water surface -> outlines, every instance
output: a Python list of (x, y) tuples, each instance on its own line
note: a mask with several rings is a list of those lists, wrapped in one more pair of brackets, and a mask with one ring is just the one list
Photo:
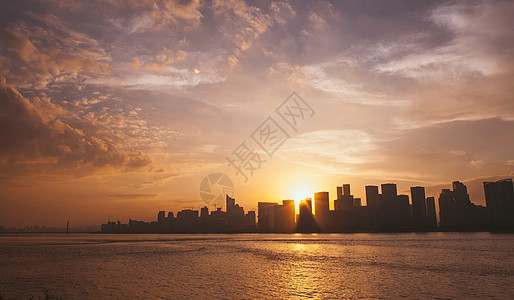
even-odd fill
[(0, 295), (5, 298), (27, 299), (32, 295), (40, 296), (45, 289), (52, 295), (70, 299), (148, 298), (154, 299), (213, 298), (223, 299), (288, 298), (458, 298), (514, 298), (514, 235), (483, 233), (406, 233), (402, 234), (303, 234), (167, 235), (46, 234), (0, 235)]

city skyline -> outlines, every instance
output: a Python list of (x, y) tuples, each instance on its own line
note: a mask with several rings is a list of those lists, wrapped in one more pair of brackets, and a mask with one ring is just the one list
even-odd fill
[[(366, 204), (352, 195), (350, 183), (335, 187), (337, 191), (336, 198), (331, 201), (327, 191), (314, 192), (314, 198), (306, 198), (296, 202), (290, 199), (282, 200), (281, 204), (277, 202), (258, 202), (258, 212), (248, 210), (245, 215), (245, 209), (236, 203), (236, 199), (225, 194), (225, 212), (220, 206), (211, 212), (206, 205), (199, 210), (185, 209), (178, 212), (175, 219), (173, 212), (159, 211), (156, 221), (147, 222), (130, 219), (127, 224), (110, 220), (101, 226), (101, 233), (311, 233), (344, 232), (405, 232), (428, 231), (467, 231), (510, 230), (514, 229), (514, 187), (512, 178), (490, 182), (482, 182), (486, 199), (486, 206), (476, 204), (471, 201), (466, 185), (459, 181), (452, 181), (452, 189), (442, 189), (437, 200), (433, 197), (426, 197), (425, 187), (417, 186), (410, 188), (410, 195), (398, 194), (397, 185), (393, 183), (385, 183), (380, 186), (366, 185)], [(436, 201), (440, 209), (436, 212)]]
[[(355, 198), (365, 199), (365, 186), (396, 182), (400, 194), (409, 192), (410, 186), (425, 186), (427, 195), (434, 196), (454, 180), (463, 181), (476, 204), (485, 204), (482, 182), (514, 177), (514, 107), (512, 84), (514, 76), (514, 41), (512, 34), (514, 7), (513, 1), (262, 1), (177, 1), (125, 1), (95, 0), (88, 4), (76, 1), (28, 0), (24, 1), (2, 1), (0, 15), (0, 225), (9, 226), (43, 225), (62, 228), (68, 219), (73, 227), (100, 224), (107, 219), (152, 219), (157, 209), (178, 211), (186, 207), (202, 207), (205, 200), (200, 195), (201, 180), (213, 173), (227, 174), (233, 183), (234, 195), (246, 209), (257, 210), (258, 201), (301, 197), (324, 190), (335, 196), (338, 183), (350, 183)], [(235, 158), (249, 158), (255, 168), (243, 175)], [(271, 126), (279, 133), (269, 140), (263, 132)], [(286, 119), (291, 112), (301, 115), (301, 120)], [(286, 101), (297, 103), (296, 112)]]

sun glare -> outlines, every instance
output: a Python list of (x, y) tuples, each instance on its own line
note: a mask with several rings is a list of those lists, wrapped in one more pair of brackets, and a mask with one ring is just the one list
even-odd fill
[(301, 201), (307, 198), (312, 198), (312, 193), (304, 189), (298, 189), (293, 192), (293, 198), (295, 202), (295, 206), (297, 210), (299, 209), (299, 205)]

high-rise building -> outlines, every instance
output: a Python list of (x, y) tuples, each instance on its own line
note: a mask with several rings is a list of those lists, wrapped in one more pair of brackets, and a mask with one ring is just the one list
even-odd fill
[(478, 206), (471, 203), (467, 189), (465, 185), (458, 181), (452, 182), (453, 190), (443, 189), (439, 198), (439, 204), (440, 226), (443, 227), (474, 228), (481, 226), (486, 223), (486, 208), (482, 206)]
[(299, 214), (297, 222), (297, 231), (300, 232), (316, 232), (318, 229), (314, 220), (312, 210), (312, 199), (310, 198), (305, 198), (307, 199), (301, 201), (299, 207)]
[(253, 227), (256, 223), (256, 218), (255, 211), (248, 211), (245, 216), (245, 225), (253, 225)]
[(279, 203), (267, 202), (258, 202), (258, 228), (259, 232), (273, 232), (275, 229), (275, 215), (274, 217), (275, 208), (278, 204)]
[(328, 229), (329, 221), (329, 193), (324, 191), (322, 192), (318, 192), (314, 194), (314, 198), (315, 218), (316, 222), (320, 228), (322, 230), (326, 230)]
[(381, 217), (383, 224), (387, 227), (396, 226), (394, 225), (399, 225), (400, 221), (400, 211), (399, 213), (400, 208), (398, 204), (397, 192), (397, 188), (396, 184), (390, 183), (380, 185), (382, 190), (380, 207)]
[(337, 187), (337, 192), (338, 196), (334, 203), (334, 209), (338, 211), (342, 210), (349, 211), (354, 207), (354, 198), (350, 191), (350, 184), (345, 184), (341, 187)]
[(411, 192), (412, 206), (412, 213), (413, 225), (417, 227), (423, 227), (427, 225), (427, 211), (425, 193), (425, 188), (420, 186), (410, 188)]
[(369, 216), (370, 224), (373, 228), (377, 228), (379, 221), (379, 190), (378, 186), (366, 186), (365, 189), (367, 207)]
[(278, 205), (274, 207), (274, 218), (275, 232), (291, 233), (296, 230), (295, 217), (295, 207), (294, 200), (283, 200), (283, 205)]
[(234, 208), (235, 206), (235, 198), (232, 198), (228, 195), (226, 195), (226, 212), (230, 214)]
[(157, 221), (159, 223), (164, 223), (165, 221), (165, 211), (160, 211), (158, 212)]
[(201, 208), (200, 215), (201, 218), (207, 218), (209, 215), (209, 211), (207, 206), (205, 206)]
[(343, 187), (343, 195), (349, 196), (350, 194), (351, 196), (350, 189), (350, 184), (344, 184)]
[(505, 179), (494, 182), (483, 182), (486, 204), (490, 222), (493, 226), (510, 227), (514, 227), (514, 192), (512, 179)]
[(440, 194), (439, 199), (438, 198), (439, 204), (440, 226), (443, 227), (451, 226), (455, 225), (455, 213), (456, 209), (452, 191), (449, 189), (443, 189)]
[(437, 218), (436, 214), (435, 201), (434, 197), (428, 197), (426, 198), (427, 212), (427, 226), (433, 228), (437, 227)]
[(411, 222), (411, 207), (409, 203), (409, 196), (407, 195), (399, 195), (397, 196), (398, 206), (398, 215), (399, 219), (396, 223), (397, 226), (400, 226), (405, 227), (410, 226)]
[(309, 214), (312, 215), (312, 199), (310, 198), (306, 198), (300, 202), (299, 209), (300, 215), (305, 214), (305, 215)]
[(329, 193), (324, 191), (322, 192), (318, 192), (314, 194), (314, 201), (315, 215), (320, 215), (328, 214), (329, 208)]

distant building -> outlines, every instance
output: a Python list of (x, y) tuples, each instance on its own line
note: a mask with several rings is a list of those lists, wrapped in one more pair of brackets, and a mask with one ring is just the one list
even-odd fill
[(318, 232), (318, 227), (315, 222), (312, 211), (312, 198), (307, 198), (301, 201), (299, 205), (299, 213), (297, 223), (297, 232), (302, 232), (306, 233), (311, 232)]
[(201, 208), (200, 214), (200, 218), (204, 218), (204, 219), (209, 217), (209, 211), (207, 206), (205, 206)]
[(294, 200), (283, 200), (283, 205), (278, 205), (274, 207), (274, 218), (275, 232), (284, 233), (291, 233), (295, 232), (296, 228), (295, 217), (295, 207)]
[(275, 229), (275, 215), (274, 217), (275, 211), (275, 206), (278, 206), (278, 203), (268, 202), (258, 202), (258, 228), (259, 232), (273, 232)]
[(165, 211), (159, 211), (158, 214), (158, 218), (157, 216), (158, 223), (163, 224), (165, 221)]
[(514, 228), (514, 192), (512, 179), (505, 179), (494, 182), (483, 182), (486, 204), (490, 223), (495, 226), (502, 227), (507, 227)]
[(411, 206), (409, 202), (409, 196), (407, 195), (399, 195), (397, 196), (398, 208), (398, 213), (399, 221), (398, 219), (395, 225), (401, 227), (405, 230), (405, 228), (411, 225)]
[(439, 203), (440, 227), (444, 228), (459, 229), (473, 229), (487, 224), (487, 209), (484, 207), (475, 205), (470, 201), (466, 186), (462, 183), (458, 181), (454, 181), (452, 184), (453, 190), (447, 189), (443, 189), (439, 197)]
[(337, 187), (337, 198), (334, 202), (334, 209), (337, 211), (344, 210), (349, 211), (355, 206), (354, 199), (353, 195), (351, 195), (350, 188), (350, 184), (345, 184), (341, 187)]
[(435, 201), (434, 197), (428, 197), (426, 198), (427, 210), (427, 226), (431, 228), (436, 228), (437, 226), (437, 217), (436, 212)]
[(323, 232), (328, 228), (330, 220), (329, 219), (329, 193), (325, 191), (321, 192), (318, 192), (314, 194), (315, 220), (318, 225)]
[(256, 225), (256, 218), (255, 211), (248, 211), (245, 216), (245, 225), (249, 225), (254, 226)]
[(367, 207), (369, 216), (370, 224), (373, 228), (377, 228), (379, 220), (379, 190), (378, 186), (366, 186), (365, 189)]
[(413, 225), (418, 228), (427, 226), (427, 208), (425, 194), (425, 188), (420, 186), (410, 188), (411, 192), (412, 206), (412, 217)]
[(396, 225), (399, 225), (400, 221), (400, 216), (397, 193), (397, 188), (396, 184), (390, 183), (380, 185), (382, 193), (380, 199), (380, 208), (381, 222), (384, 227), (389, 228)]

